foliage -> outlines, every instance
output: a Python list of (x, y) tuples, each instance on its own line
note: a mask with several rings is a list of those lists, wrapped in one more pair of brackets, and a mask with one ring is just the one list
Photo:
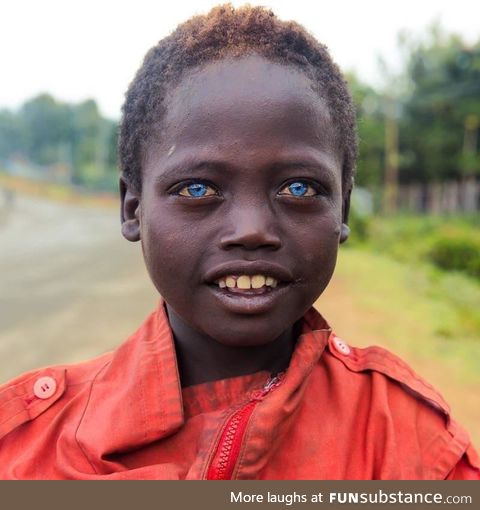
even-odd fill
[(359, 213), (357, 209), (351, 208), (349, 216), (349, 222), (350, 234), (347, 246), (355, 245), (364, 242), (368, 239), (368, 235), (369, 221), (368, 217)]
[(0, 112), (0, 160), (7, 155), (17, 153), (21, 151), (25, 145), (24, 132), (20, 118), (12, 112), (6, 109), (2, 109)]
[(470, 45), (457, 36), (445, 34), (439, 26), (433, 26), (427, 36), (422, 39), (404, 36), (400, 40), (401, 49), (405, 59), (405, 68), (395, 77), (390, 77), (390, 83), (382, 90), (363, 84), (353, 73), (347, 77), (357, 110), (359, 141), (359, 154), (357, 183), (374, 191), (384, 184), (385, 148), (386, 99), (394, 96), (396, 103), (394, 116), (399, 132), (398, 150), (399, 174), (400, 182), (415, 182), (424, 183), (454, 179), (458, 180), (470, 175), (480, 175), (480, 152), (477, 147), (480, 141), (480, 41)]
[(419, 216), (408, 215), (393, 217), (374, 217), (369, 220), (367, 227), (368, 237), (367, 244), (376, 251), (389, 254), (398, 260), (409, 262), (415, 264), (423, 261), (431, 263), (443, 270), (452, 271), (460, 271), (470, 276), (480, 279), (480, 231), (478, 223), (478, 219), (465, 217), (449, 218), (447, 222), (442, 216)]
[(116, 123), (102, 117), (94, 100), (87, 100), (78, 104), (70, 104), (58, 101), (48, 94), (42, 94), (29, 100), (16, 112), (5, 110), (0, 111), (0, 162), (7, 166), (9, 161), (19, 157), (28, 161), (34, 166), (43, 167), (62, 165), (68, 169), (71, 183), (112, 189), (112, 181), (116, 180)]
[(350, 233), (347, 245), (347, 247), (364, 243), (368, 240), (370, 233), (369, 231), (373, 209), (372, 196), (366, 189), (358, 187), (354, 188), (352, 193), (349, 213), (348, 224), (350, 228)]
[(458, 270), (480, 279), (480, 232), (470, 232), (463, 229), (448, 227), (443, 229), (432, 238), (430, 248), (427, 254), (429, 259), (440, 268), (447, 270)]
[(410, 91), (403, 100), (403, 112), (400, 126), (401, 174), (403, 180), (427, 182), (432, 180), (459, 179), (466, 175), (480, 174), (480, 156), (477, 151), (476, 142), (480, 117), (480, 41), (473, 45), (467, 45), (460, 37), (446, 34), (437, 26), (433, 26), (426, 40), (420, 41), (406, 38), (403, 43), (408, 49), (407, 67), (405, 72), (410, 83)]
[(56, 101), (50, 95), (44, 94), (25, 102), (19, 113), (19, 121), (24, 132), (25, 147), (24, 147), (26, 156), (40, 165), (47, 165), (55, 163), (59, 159), (61, 149), (72, 139), (72, 120), (71, 111), (67, 105)]
[(353, 99), (356, 106), (359, 148), (359, 155), (357, 163), (357, 169), (356, 184), (359, 186), (367, 186), (371, 187), (380, 186), (383, 180), (384, 150), (384, 130), (383, 107), (383, 97), (371, 87), (363, 83), (353, 74), (349, 74), (348, 77), (349, 84)]

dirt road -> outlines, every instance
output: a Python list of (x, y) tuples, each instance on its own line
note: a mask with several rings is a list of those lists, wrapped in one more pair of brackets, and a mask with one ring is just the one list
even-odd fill
[(48, 364), (78, 361), (97, 355), (116, 346), (132, 332), (158, 300), (143, 265), (139, 245), (128, 243), (120, 235), (118, 211), (72, 206), (17, 196), (8, 211), (0, 205), (0, 383), (24, 371)]

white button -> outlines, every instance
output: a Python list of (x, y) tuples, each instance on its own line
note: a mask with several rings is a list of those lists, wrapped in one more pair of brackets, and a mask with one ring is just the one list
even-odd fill
[(54, 395), (56, 391), (57, 386), (56, 382), (54, 378), (47, 376), (43, 376), (45, 377), (41, 377), (35, 381), (33, 389), (35, 396), (41, 399), (47, 399)]
[(335, 347), (338, 352), (344, 355), (349, 355), (351, 351), (349, 347), (344, 341), (337, 337), (335, 337), (333, 341)]

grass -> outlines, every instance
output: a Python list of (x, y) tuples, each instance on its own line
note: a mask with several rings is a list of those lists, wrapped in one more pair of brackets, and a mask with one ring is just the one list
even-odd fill
[(479, 379), (478, 368), (480, 364), (480, 286), (469, 278), (457, 273), (443, 273), (425, 264), (408, 264), (397, 261), (383, 255), (364, 250), (343, 250), (339, 266), (339, 273), (351, 282), (352, 287), (358, 294), (362, 294), (363, 307), (376, 312), (384, 320), (379, 320), (378, 329), (394, 337), (407, 349), (415, 352), (417, 356), (445, 358), (446, 360), (459, 359), (462, 367), (460, 375), (466, 382)]
[[(457, 360), (462, 369), (457, 370), (458, 376), (466, 382), (480, 381), (480, 279), (465, 270), (467, 261), (465, 257), (472, 255), (472, 247), (480, 243), (480, 225), (477, 215), (452, 217), (407, 215), (399, 215), (392, 217), (375, 216), (363, 221), (363, 236), (354, 238), (353, 247), (348, 245), (341, 252), (338, 268), (339, 277), (349, 281), (356, 293), (368, 288), (358, 305), (377, 315), (377, 327), (398, 339), (402, 348), (416, 352), (418, 356), (431, 356), (437, 359)], [(462, 269), (446, 271), (433, 264), (439, 262), (432, 259), (432, 248), (438, 245), (439, 239), (451, 250), (444, 253), (451, 267)], [(453, 249), (466, 247), (454, 242), (459, 240), (468, 245), (469, 250)], [(423, 337), (420, 345), (415, 339), (419, 333)], [(390, 326), (380, 317), (385, 317), (392, 322)], [(448, 235), (455, 233), (451, 245)], [(402, 327), (397, 326), (400, 313)], [(451, 258), (457, 256), (457, 265)]]

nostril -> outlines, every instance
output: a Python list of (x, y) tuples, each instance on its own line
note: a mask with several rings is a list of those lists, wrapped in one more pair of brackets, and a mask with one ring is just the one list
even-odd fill
[(280, 239), (277, 235), (249, 232), (251, 233), (243, 233), (242, 235), (236, 234), (225, 236), (220, 240), (220, 247), (225, 250), (238, 248), (242, 249), (251, 250), (263, 249), (276, 250), (280, 248), (282, 244)]

